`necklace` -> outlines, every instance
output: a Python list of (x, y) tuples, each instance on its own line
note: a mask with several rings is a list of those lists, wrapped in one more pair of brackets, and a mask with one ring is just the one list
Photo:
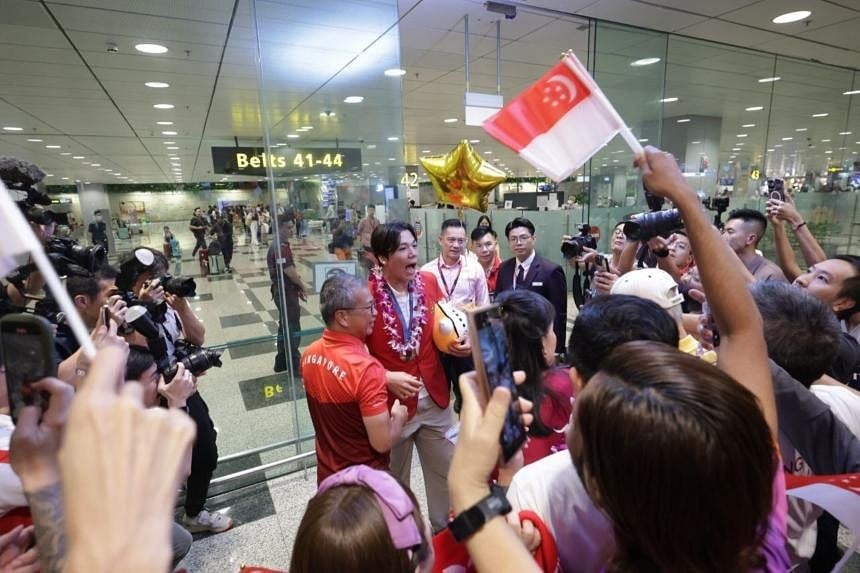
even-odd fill
[(416, 357), (420, 346), (427, 315), (424, 296), (424, 288), (420, 273), (415, 275), (415, 279), (408, 284), (407, 289), (409, 297), (409, 316), (407, 321), (391, 287), (385, 280), (380, 269), (375, 266), (370, 275), (369, 282), (375, 303), (382, 317), (383, 328), (388, 337), (388, 346), (400, 355), (402, 360), (409, 361)]

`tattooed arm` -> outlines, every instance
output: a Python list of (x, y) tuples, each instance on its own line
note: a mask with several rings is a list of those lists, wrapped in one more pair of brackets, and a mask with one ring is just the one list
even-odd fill
[(66, 551), (66, 541), (64, 525), (63, 499), (61, 485), (57, 482), (31, 493), (25, 493), (34, 523), (36, 541), (43, 573), (62, 573), (64, 566)]

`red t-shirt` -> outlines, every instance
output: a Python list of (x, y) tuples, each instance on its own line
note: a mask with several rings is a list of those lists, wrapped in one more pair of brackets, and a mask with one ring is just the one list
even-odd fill
[(540, 415), (543, 425), (552, 431), (548, 436), (534, 436), (530, 435), (523, 449), (524, 464), (527, 465), (558, 451), (566, 449), (566, 427), (569, 422), (572, 408), (570, 400), (573, 396), (573, 391), (568, 369), (564, 368), (555, 368), (545, 372), (543, 380), (546, 392), (541, 402)]
[(390, 454), (377, 452), (370, 444), (363, 418), (388, 412), (385, 370), (377, 360), (368, 354), (362, 341), (351, 335), (326, 329), (322, 337), (307, 347), (301, 358), (301, 373), (307, 396), (307, 402), (316, 436), (317, 472), (318, 484), (333, 473), (350, 466), (364, 464), (376, 469), (388, 470)]
[[(380, 361), (386, 370), (406, 372), (421, 379), (433, 401), (441, 408), (445, 408), (449, 405), (450, 393), (447, 378), (441, 363), (438, 351), (432, 339), (434, 305), (444, 297), (434, 274), (424, 271), (419, 271), (424, 285), (424, 301), (427, 311), (426, 323), (423, 329), (417, 358), (405, 362), (389, 345), (389, 340), (384, 328), (382, 313), (377, 314), (372, 332), (366, 341), (369, 352)], [(409, 419), (416, 413), (418, 400), (416, 395), (411, 398), (401, 402), (407, 406)], [(393, 404), (395, 397), (392, 393), (389, 397), (389, 403)], [(381, 303), (376, 300), (378, 309)]]

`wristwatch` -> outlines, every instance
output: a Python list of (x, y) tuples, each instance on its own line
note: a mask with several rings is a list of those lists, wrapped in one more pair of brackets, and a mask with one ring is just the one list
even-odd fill
[(456, 518), (449, 523), (448, 527), (457, 542), (463, 542), (482, 528), (484, 524), (496, 516), (505, 515), (510, 512), (512, 508), (501, 487), (494, 484), (490, 488), (490, 494), (475, 505), (459, 514)]

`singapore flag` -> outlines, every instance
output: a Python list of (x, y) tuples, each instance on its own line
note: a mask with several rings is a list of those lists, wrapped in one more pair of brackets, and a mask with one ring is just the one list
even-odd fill
[(500, 111), (486, 120), (482, 126), (492, 136), (518, 153), (522, 158), (557, 181), (564, 180), (620, 132), (636, 154), (642, 153), (641, 147), (585, 68), (573, 54), (568, 54), (535, 83), (520, 94)]

